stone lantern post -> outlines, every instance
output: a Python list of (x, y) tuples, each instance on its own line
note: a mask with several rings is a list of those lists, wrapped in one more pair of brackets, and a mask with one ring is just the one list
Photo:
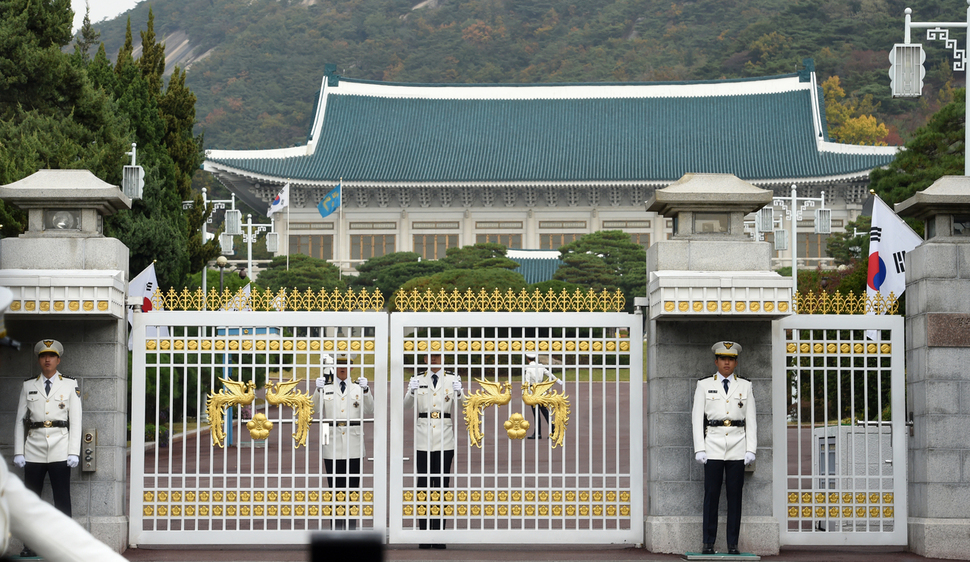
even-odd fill
[(0, 442), (5, 458), (12, 459), (14, 419), (22, 380), (40, 372), (32, 348), (41, 337), (59, 339), (65, 349), (60, 371), (75, 378), (81, 391), (83, 415), (81, 458), (78, 468), (72, 471), (72, 511), (76, 520), (113, 548), (122, 552), (127, 546), (127, 519), (124, 513), (127, 436), (127, 325), (125, 308), (129, 251), (121, 241), (103, 235), (103, 218), (132, 205), (118, 187), (105, 183), (86, 170), (42, 170), (24, 179), (0, 187), (0, 200), (27, 211), (29, 224), (22, 236), (0, 240), (0, 285), (11, 288), (15, 298), (5, 318), (9, 336), (24, 343), (20, 351), (4, 348), (0, 362)]
[(925, 224), (924, 242), (906, 255), (906, 358), (907, 416), (911, 424), (908, 455), (909, 475), (908, 491), (909, 507), (908, 543), (910, 551), (926, 557), (964, 559), (970, 551), (970, 520), (966, 507), (970, 498), (970, 434), (965, 429), (970, 420), (970, 289), (970, 176), (946, 176), (896, 206), (897, 214), (923, 220)]
[[(771, 244), (755, 241), (743, 233), (744, 216), (772, 203), (772, 191), (760, 189), (729, 174), (688, 174), (675, 183), (657, 191), (647, 203), (647, 209), (674, 220), (674, 237), (654, 244), (647, 250), (647, 317), (649, 321), (647, 385), (648, 465), (647, 487), (649, 499), (645, 528), (645, 547), (652, 552), (675, 552), (700, 551), (702, 537), (703, 467), (694, 460), (691, 424), (691, 407), (697, 379), (716, 373), (711, 345), (720, 340), (737, 341), (744, 347), (737, 372), (752, 381), (758, 412), (758, 441), (757, 462), (749, 466), (745, 481), (740, 550), (773, 555), (779, 552), (779, 524), (772, 514), (772, 487), (771, 320), (791, 313), (792, 281), (771, 271)], [(726, 550), (722, 521), (717, 548)], [(727, 502), (723, 498), (720, 504), (723, 513)]]

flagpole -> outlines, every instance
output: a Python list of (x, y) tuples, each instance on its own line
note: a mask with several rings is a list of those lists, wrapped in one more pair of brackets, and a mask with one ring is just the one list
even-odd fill
[[(289, 196), (288, 192), (287, 203), (286, 207), (287, 209), (287, 233), (286, 256), (286, 270), (289, 271), (289, 262), (290, 250), (289, 246), (290, 230), (291, 229), (290, 222), (290, 211)], [(288, 177), (287, 183), (288, 187), (290, 185), (290, 181)]]
[(796, 210), (797, 200), (796, 193), (797, 189), (795, 184), (791, 185), (791, 207), (792, 211), (791, 220), (791, 243), (792, 253), (791, 251), (793, 297), (797, 297), (798, 292), (797, 285), (797, 215)]
[[(201, 191), (202, 194), (203, 214), (201, 227), (202, 239), (203, 248), (206, 244), (207, 224), (206, 212), (207, 208), (207, 188), (203, 187)], [(202, 310), (206, 311), (207, 270), (208, 272), (208, 260), (203, 264), (203, 268), (201, 273), (202, 303)]]
[(340, 177), (338, 184), (339, 190), (338, 194), (339, 214), (339, 231), (338, 246), (341, 251), (341, 258), (338, 262), (338, 278), (342, 280), (343, 247), (341, 242), (343, 233), (343, 216), (342, 193), (342, 177)]

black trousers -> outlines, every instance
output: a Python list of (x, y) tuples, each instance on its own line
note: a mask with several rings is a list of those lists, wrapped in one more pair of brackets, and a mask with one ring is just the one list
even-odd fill
[(349, 459), (324, 459), (325, 467), (328, 474), (328, 485), (332, 488), (360, 488), (361, 460), (359, 457)]
[(42, 463), (27, 462), (24, 469), (24, 481), (25, 487), (40, 496), (43, 490), (45, 477), (49, 474), (54, 503), (57, 509), (69, 517), (72, 516), (70, 485), (71, 470), (65, 461)]
[[(350, 459), (324, 459), (325, 468), (328, 474), (328, 483), (329, 487), (338, 489), (359, 488), (360, 484), (361, 462), (361, 458), (352, 458)], [(348, 528), (352, 530), (357, 528), (357, 519), (349, 519), (349, 527), (347, 524), (348, 519), (338, 519), (334, 518), (334, 528), (338, 530)]]
[(548, 409), (544, 406), (538, 406), (539, 414), (541, 414), (541, 417), (537, 415), (536, 411), (537, 407), (532, 405), (532, 410), (536, 424), (536, 436), (537, 434), (540, 438), (542, 434), (542, 418), (544, 418), (548, 426), (549, 422), (549, 413)]
[[(454, 456), (454, 450), (434, 451), (419, 451), (415, 452), (417, 457), (417, 473), (422, 474), (427, 474), (431, 476), (418, 476), (417, 487), (422, 488), (449, 488), (451, 468)], [(430, 519), (430, 529), (436, 530), (445, 528), (444, 522), (440, 519)], [(418, 519), (419, 527), (422, 531), (428, 528), (428, 519)]]
[(727, 526), (726, 533), (728, 545), (737, 545), (739, 540), (742, 505), (742, 492), (744, 481), (744, 460), (709, 460), (705, 465), (705, 490), (703, 510), (703, 544), (714, 544), (717, 535), (718, 511), (722, 482), (726, 485), (727, 511)]

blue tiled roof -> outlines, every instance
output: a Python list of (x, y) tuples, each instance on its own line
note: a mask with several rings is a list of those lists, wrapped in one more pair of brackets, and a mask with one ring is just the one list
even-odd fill
[(513, 270), (523, 275), (527, 284), (532, 284), (541, 282), (551, 280), (558, 269), (565, 262), (558, 258), (535, 258), (510, 256), (508, 257), (519, 264), (519, 267)]
[(811, 95), (808, 88), (761, 94), (667, 97), (659, 96), (568, 99), (548, 97), (503, 99), (487, 98), (440, 99), (425, 95), (406, 96), (346, 95), (339, 87), (326, 89), (324, 118), (313, 155), (255, 159), (246, 151), (226, 151), (209, 160), (244, 172), (293, 180), (369, 182), (490, 182), (675, 181), (687, 173), (731, 173), (744, 180), (826, 177), (860, 173), (889, 163), (894, 155), (876, 151), (819, 151), (815, 138)]

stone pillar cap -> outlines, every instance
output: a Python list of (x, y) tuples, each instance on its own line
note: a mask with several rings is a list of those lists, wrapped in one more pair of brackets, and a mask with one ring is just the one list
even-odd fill
[(895, 205), (895, 210), (900, 216), (911, 217), (922, 220), (938, 215), (957, 215), (970, 214), (970, 176), (943, 176), (926, 189), (918, 192), (911, 197)]
[(664, 216), (672, 216), (679, 212), (687, 211), (704, 212), (741, 212), (745, 214), (752, 212), (772, 203), (773, 191), (762, 189), (731, 174), (687, 173), (681, 179), (665, 188), (656, 190), (654, 194), (647, 202), (647, 211), (652, 211)]
[(0, 199), (12, 204), (21, 209), (44, 208), (93, 208), (103, 215), (110, 215), (120, 210), (131, 208), (132, 202), (117, 186), (104, 182), (88, 170), (48, 170), (39, 171), (23, 179), (0, 187)]

